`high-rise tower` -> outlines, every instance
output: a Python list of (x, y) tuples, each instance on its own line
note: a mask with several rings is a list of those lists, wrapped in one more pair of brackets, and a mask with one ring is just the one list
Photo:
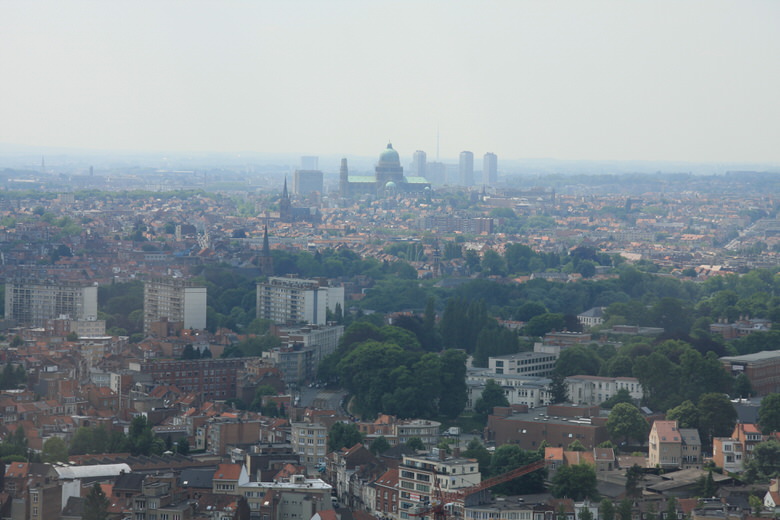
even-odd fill
[(412, 168), (415, 175), (421, 177), (427, 177), (427, 155), (425, 151), (418, 150), (413, 153)]
[(459, 160), (459, 184), (465, 186), (473, 186), (473, 153), (469, 151), (464, 151), (460, 153)]
[(482, 181), (484, 185), (493, 186), (497, 183), (497, 157), (495, 153), (489, 152), (484, 154), (483, 159)]

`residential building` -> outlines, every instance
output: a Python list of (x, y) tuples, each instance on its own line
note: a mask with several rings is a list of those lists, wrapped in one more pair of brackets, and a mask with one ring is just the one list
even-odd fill
[(257, 317), (270, 320), (279, 324), (295, 323), (318, 324), (326, 324), (327, 309), (334, 311), (337, 304), (344, 308), (344, 287), (330, 287), (325, 279), (313, 280), (278, 277), (270, 277), (266, 282), (262, 282), (257, 285)]
[(431, 503), (436, 499), (435, 492), (437, 486), (444, 493), (453, 492), (459, 489), (475, 486), (481, 482), (481, 474), (476, 460), (457, 457), (442, 458), (437, 454), (429, 456), (412, 456), (404, 455), (398, 470), (398, 487), (399, 491), (398, 518), (405, 520), (415, 517), (425, 520), (432, 520), (432, 515), (419, 515), (420, 506), (427, 503)]
[(745, 461), (749, 460), (756, 445), (763, 441), (763, 437), (760, 430), (756, 424), (738, 422), (735, 426), (734, 430), (731, 435), (731, 438), (735, 440), (744, 447), (744, 457)]
[(326, 426), (317, 423), (293, 422), (291, 425), (291, 442), (294, 452), (300, 455), (301, 462), (310, 467), (325, 463), (325, 456), (328, 452), (327, 443), (327, 438), (328, 430)]
[(397, 513), (398, 503), (398, 469), (390, 468), (372, 484), (375, 489), (375, 502), (373, 508), (373, 513), (379, 517), (390, 518), (395, 518)]
[(663, 469), (681, 468), (683, 469), (700, 468), (702, 460), (700, 437), (696, 429), (679, 429), (677, 421), (654, 421), (649, 434), (649, 448), (648, 463), (650, 467), (659, 467)]
[(252, 518), (261, 518), (269, 520), (287, 520), (292, 519), (307, 520), (312, 518), (321, 511), (333, 510), (331, 495), (332, 486), (319, 479), (310, 479), (298, 474), (269, 482), (247, 482), (238, 486), (237, 491), (247, 499)]
[(181, 327), (188, 329), (206, 329), (207, 288), (181, 278), (158, 278), (144, 282), (144, 332), (149, 335), (153, 323), (163, 320), (176, 323), (181, 323)]
[(245, 358), (207, 358), (205, 359), (179, 360), (174, 359), (135, 361), (129, 363), (129, 370), (138, 373), (144, 374), (157, 383), (175, 386), (184, 392), (195, 393), (203, 400), (216, 399), (229, 399), (235, 397), (236, 387), (236, 382), (239, 370), (244, 368)]
[(604, 323), (604, 315), (605, 307), (593, 307), (577, 315), (577, 318), (580, 324), (587, 329)]
[(15, 321), (19, 326), (38, 327), (44, 327), (49, 320), (66, 316), (78, 320), (96, 320), (98, 311), (98, 289), (96, 285), (77, 282), (37, 281), (26, 279), (19, 279), (5, 283), (5, 319)]
[(384, 437), (391, 446), (404, 445), (410, 439), (414, 437), (421, 439), (427, 450), (438, 445), (440, 436), (441, 423), (436, 421), (415, 419), (399, 420), (394, 416), (382, 414), (374, 422), (358, 422), (356, 425), (366, 441), (379, 437)]
[(713, 451), (712, 460), (715, 466), (722, 468), (726, 473), (741, 473), (744, 469), (744, 464), (745, 460), (743, 446), (738, 440), (727, 437), (716, 437), (712, 439), (713, 445)]
[(249, 476), (246, 467), (242, 464), (230, 464), (225, 463), (219, 464), (213, 476), (212, 483), (212, 493), (217, 494), (221, 494), (236, 495), (240, 486), (247, 484), (249, 481)]
[(471, 368), (467, 370), (466, 382), (467, 388), (467, 409), (472, 410), (477, 401), (481, 396), (488, 380), (492, 380), (502, 387), (510, 405), (524, 405), (531, 409), (548, 405), (551, 399), (549, 388), (552, 380), (546, 377), (537, 377), (513, 374), (496, 374), (488, 370)]
[(565, 378), (564, 382), (567, 388), (567, 394), (569, 401), (577, 404), (588, 405), (599, 405), (614, 396), (621, 390), (626, 390), (634, 402), (639, 403), (643, 396), (642, 387), (637, 378), (629, 377), (618, 377), (614, 378), (584, 375), (576, 375)]

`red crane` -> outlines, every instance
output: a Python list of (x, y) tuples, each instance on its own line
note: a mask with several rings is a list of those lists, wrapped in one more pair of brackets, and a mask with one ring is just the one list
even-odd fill
[(433, 520), (447, 520), (447, 506), (455, 502), (463, 501), (468, 496), (488, 489), (545, 467), (545, 461), (541, 459), (528, 465), (517, 468), (505, 473), (485, 480), (476, 485), (447, 492), (442, 492), (439, 483), (438, 475), (434, 474), (434, 499), (422, 509), (414, 513), (410, 513), (410, 516), (421, 516), (432, 515)]

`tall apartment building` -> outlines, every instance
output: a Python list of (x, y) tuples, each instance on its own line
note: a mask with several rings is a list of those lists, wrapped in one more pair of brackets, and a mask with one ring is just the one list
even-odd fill
[(484, 185), (493, 186), (497, 183), (497, 157), (495, 153), (487, 152), (483, 157), (482, 181)]
[(199, 286), (180, 278), (157, 278), (144, 283), (144, 333), (149, 334), (153, 323), (166, 319), (170, 322), (181, 323), (184, 329), (206, 329), (207, 287)]
[(97, 299), (98, 289), (96, 285), (89, 285), (77, 282), (69, 282), (17, 280), (5, 284), (5, 319), (15, 320), (17, 324), (23, 326), (44, 327), (47, 320), (65, 316), (78, 320), (97, 319)]
[(344, 287), (329, 287), (325, 280), (311, 280), (292, 278), (270, 277), (267, 281), (257, 284), (257, 301), (256, 310), (258, 318), (271, 320), (276, 323), (291, 323), (326, 324), (326, 309), (335, 310), (336, 305), (344, 306)]
[(414, 175), (422, 177), (427, 177), (427, 156), (426, 152), (421, 150), (414, 151), (412, 162), (412, 170)]
[(463, 186), (472, 186), (474, 182), (473, 175), (473, 153), (469, 151), (464, 151), (460, 153), (459, 160), (459, 184)]
[(323, 191), (323, 172), (320, 170), (295, 170), (293, 187), (294, 193), (299, 196), (306, 196), (316, 192), (321, 194)]

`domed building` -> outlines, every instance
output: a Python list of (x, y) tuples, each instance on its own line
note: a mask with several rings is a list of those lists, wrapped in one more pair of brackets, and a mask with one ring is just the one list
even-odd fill
[(394, 194), (417, 193), (422, 194), (427, 186), (430, 190), (430, 184), (425, 177), (405, 177), (398, 153), (389, 142), (387, 146), (380, 154), (374, 176), (353, 176), (349, 175), (346, 157), (341, 161), (340, 180), (340, 194), (342, 198), (350, 198), (361, 195), (372, 195), (380, 197), (390, 192)]

